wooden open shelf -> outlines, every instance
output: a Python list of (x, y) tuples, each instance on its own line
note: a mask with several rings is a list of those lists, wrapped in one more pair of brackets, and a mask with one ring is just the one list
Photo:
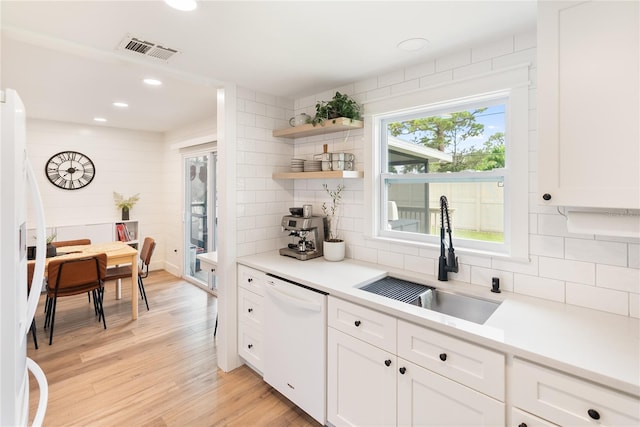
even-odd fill
[(272, 178), (275, 179), (324, 179), (347, 178), (364, 178), (364, 171), (319, 171), (317, 172), (289, 172), (273, 173)]
[(315, 126), (308, 124), (276, 130), (271, 133), (274, 137), (297, 138), (350, 130), (351, 129), (361, 129), (364, 125), (363, 121), (344, 118), (328, 119), (324, 122)]

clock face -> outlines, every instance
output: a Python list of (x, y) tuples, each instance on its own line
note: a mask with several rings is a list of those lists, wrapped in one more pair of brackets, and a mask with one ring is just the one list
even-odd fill
[(95, 175), (95, 167), (92, 161), (86, 156), (81, 153), (73, 151), (65, 151), (53, 155), (47, 162), (45, 168), (45, 172), (50, 182), (61, 189), (70, 190), (76, 190), (87, 186), (93, 179)]

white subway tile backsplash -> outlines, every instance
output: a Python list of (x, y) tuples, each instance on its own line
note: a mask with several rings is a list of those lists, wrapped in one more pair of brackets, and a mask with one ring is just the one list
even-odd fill
[(453, 70), (445, 70), (447, 71), (440, 72), (433, 74), (420, 78), (420, 88), (427, 88), (445, 83), (451, 82), (453, 79)]
[(580, 239), (565, 238), (565, 257), (566, 259), (583, 261), (621, 266), (627, 266), (627, 245), (624, 243), (617, 243), (601, 241)]
[(564, 238), (560, 237), (531, 234), (529, 237), (530, 239), (530, 254), (559, 258), (564, 258)]
[(539, 267), (539, 260), (537, 256), (531, 256), (529, 261), (515, 261), (507, 259), (499, 258), (493, 258), (491, 267), (494, 269), (499, 270), (532, 275), (537, 275)]
[(382, 75), (378, 75), (378, 87), (381, 88), (386, 86), (390, 86), (395, 85), (404, 81), (405, 79), (404, 73), (404, 69), (399, 70), (395, 71)]
[(628, 266), (632, 268), (640, 268), (640, 244), (634, 244), (630, 243), (629, 245), (628, 243)]
[(597, 264), (596, 267), (596, 286), (611, 289), (619, 290), (636, 294), (640, 294), (640, 270), (631, 268), (618, 267), (609, 265)]
[(428, 62), (409, 67), (405, 69), (405, 79), (410, 80), (423, 77), (431, 74), (435, 73), (435, 61), (430, 61)]
[(537, 39), (537, 35), (535, 30), (514, 35), (514, 50), (517, 51), (529, 49), (536, 47)]
[(435, 268), (435, 261), (429, 258), (425, 258), (413, 255), (404, 255), (404, 268), (409, 271), (420, 274), (435, 275), (436, 273)]
[(629, 293), (589, 286), (568, 282), (566, 284), (566, 303), (608, 312), (625, 316), (629, 316)]
[(550, 279), (534, 276), (525, 275), (516, 273), (514, 276), (514, 292), (535, 297), (561, 302), (565, 302), (565, 283), (560, 280)]
[(631, 317), (640, 318), (640, 295), (638, 294), (629, 294), (629, 309), (630, 315)]
[(536, 61), (536, 50), (537, 49), (533, 48), (515, 52), (510, 55), (506, 55), (491, 59), (493, 60), (493, 69), (500, 69), (523, 64), (534, 64)]
[(460, 79), (468, 77), (479, 74), (490, 72), (492, 69), (492, 64), (490, 60), (485, 60), (487, 61), (476, 62), (460, 67), (453, 69), (453, 75), (454, 79)]
[(386, 251), (378, 251), (378, 263), (382, 265), (400, 269), (404, 268), (404, 256), (399, 253), (390, 252)]
[(506, 37), (499, 40), (485, 44), (472, 49), (471, 54), (472, 62), (479, 62), (488, 60), (492, 58), (513, 53), (514, 49), (514, 37)]
[(465, 50), (448, 55), (436, 59), (435, 64), (437, 73), (444, 71), (449, 70), (467, 65), (471, 63), (471, 50)]
[(579, 261), (542, 257), (539, 257), (539, 276), (549, 278), (579, 283), (589, 285), (595, 285), (595, 264)]
[(392, 85), (391, 89), (391, 93), (395, 95), (396, 94), (404, 93), (412, 91), (419, 89), (419, 79), (410, 80), (396, 84)]
[(371, 91), (378, 88), (378, 81), (377, 77), (373, 77), (368, 79), (356, 82), (354, 86), (355, 93), (359, 94)]

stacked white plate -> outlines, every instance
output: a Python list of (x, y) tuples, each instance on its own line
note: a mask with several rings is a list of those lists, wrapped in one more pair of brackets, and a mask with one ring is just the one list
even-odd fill
[(305, 163), (304, 159), (291, 159), (291, 171), (294, 172), (303, 172), (304, 170), (304, 163)]
[(321, 171), (322, 169), (322, 161), (318, 160), (305, 160), (304, 163), (304, 172), (308, 172)]

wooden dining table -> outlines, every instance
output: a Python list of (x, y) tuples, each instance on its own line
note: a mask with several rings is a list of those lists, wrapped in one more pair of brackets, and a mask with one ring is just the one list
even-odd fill
[[(52, 258), (47, 258), (45, 264), (45, 271), (49, 261), (53, 259), (75, 259), (102, 253), (107, 254), (107, 267), (111, 266), (131, 264), (132, 268), (131, 285), (131, 296), (132, 320), (136, 320), (138, 316), (138, 263), (138, 251), (124, 242), (112, 242), (87, 245), (67, 246), (57, 248), (57, 253), (62, 254)], [(116, 298), (121, 299), (121, 294), (118, 287), (116, 294)]]

